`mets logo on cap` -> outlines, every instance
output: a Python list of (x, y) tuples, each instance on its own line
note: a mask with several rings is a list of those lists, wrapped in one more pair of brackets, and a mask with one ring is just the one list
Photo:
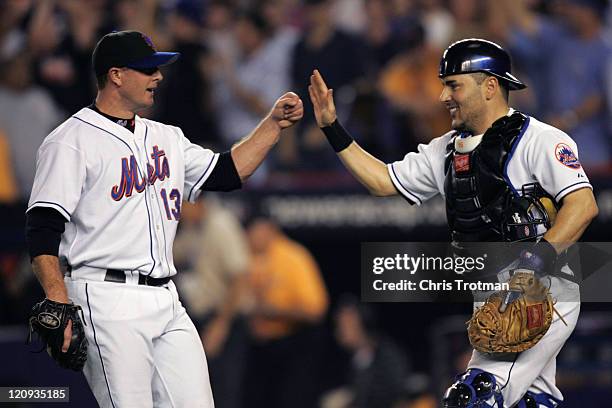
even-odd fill
[(570, 146), (564, 143), (558, 143), (555, 148), (555, 155), (558, 161), (562, 164), (568, 167), (574, 169), (578, 169), (582, 167), (576, 155)]
[(140, 33), (144, 40), (153, 50), (153, 51), (157, 52), (157, 50), (152, 41), (148, 36), (141, 33)]

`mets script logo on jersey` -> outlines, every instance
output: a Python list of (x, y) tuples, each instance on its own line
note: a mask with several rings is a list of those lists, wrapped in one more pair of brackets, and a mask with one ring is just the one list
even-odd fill
[(573, 169), (578, 169), (582, 167), (577, 157), (570, 146), (564, 143), (558, 143), (555, 148), (555, 154), (558, 161), (564, 165)]
[(158, 146), (153, 146), (153, 152), (151, 156), (154, 165), (147, 163), (147, 172), (146, 179), (139, 176), (137, 161), (133, 155), (128, 158), (121, 158), (121, 164), (122, 170), (120, 183), (112, 187), (111, 194), (113, 200), (118, 201), (125, 197), (130, 197), (134, 189), (139, 193), (145, 190), (146, 184), (153, 185), (158, 180), (163, 181), (165, 178), (170, 176), (169, 162), (163, 150), (159, 150)]

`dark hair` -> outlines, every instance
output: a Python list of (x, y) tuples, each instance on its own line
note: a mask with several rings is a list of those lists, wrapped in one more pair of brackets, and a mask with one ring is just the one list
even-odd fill
[(108, 74), (106, 73), (95, 77), (98, 90), (101, 90), (105, 88), (108, 81)]
[[(489, 74), (485, 72), (474, 72), (476, 73), (471, 73), (472, 76), (478, 85), (482, 84), (483, 81), (488, 77), (495, 77), (494, 75)], [(506, 82), (502, 79), (498, 77), (496, 77), (497, 79), (501, 89), (502, 89), (502, 94), (507, 103), (509, 99), (509, 88)]]
[(259, 10), (253, 9), (247, 9), (249, 10), (244, 10), (238, 13), (237, 20), (244, 20), (252, 25), (261, 33), (265, 36), (269, 36), (272, 32), (272, 28), (268, 22), (264, 17)]
[(379, 333), (379, 327), (377, 319), (377, 314), (373, 304), (361, 302), (358, 297), (352, 294), (345, 293), (341, 295), (337, 304), (337, 311), (344, 309), (352, 309), (356, 312), (364, 329), (369, 336), (377, 336)]

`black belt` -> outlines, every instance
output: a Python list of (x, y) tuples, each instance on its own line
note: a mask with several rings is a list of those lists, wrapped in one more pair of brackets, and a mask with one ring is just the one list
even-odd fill
[[(170, 281), (170, 277), (159, 278), (155, 278), (145, 275), (139, 274), (138, 283), (139, 285), (154, 286), (162, 286), (166, 284)], [(104, 281), (110, 282), (121, 283), (126, 283), (126, 274), (124, 271), (112, 269), (107, 269), (105, 276)]]

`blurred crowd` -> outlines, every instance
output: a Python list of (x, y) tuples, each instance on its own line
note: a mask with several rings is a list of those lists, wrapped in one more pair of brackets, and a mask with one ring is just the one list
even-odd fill
[[(180, 61), (162, 70), (164, 77), (153, 108), (142, 115), (182, 128), (189, 140), (221, 152), (246, 135), (279, 96), (291, 89), (305, 101), (305, 118), (298, 126), (286, 131), (271, 157), (248, 184), (251, 189), (271, 187), (280, 176), (296, 189), (305, 175), (345, 173), (314, 120), (306, 86), (313, 68), (319, 69), (334, 92), (340, 119), (368, 151), (388, 162), (449, 130), (449, 115), (438, 100), (441, 88), (437, 73), (441, 53), (453, 41), (470, 37), (488, 38), (507, 47), (512, 53), (515, 73), (529, 88), (512, 94), (511, 105), (566, 131), (578, 142), (581, 162), (591, 174), (608, 174), (612, 160), (612, 16), (605, 0), (3, 0), (0, 9), (0, 209), (3, 213), (0, 241), (0, 324), (21, 323), (27, 309), (42, 295), (24, 255), (24, 213), (33, 180), (38, 146), (49, 132), (71, 114), (93, 102), (96, 87), (91, 69), (91, 53), (100, 36), (113, 30), (136, 29), (149, 35), (158, 49), (180, 51)], [(323, 321), (334, 330), (336, 342), (349, 355), (344, 384), (321, 400), (325, 408), (358, 407), (435, 407), (426, 385), (409, 387), (410, 357), (375, 328), (373, 312), (351, 298), (331, 302), (325, 287), (326, 274), (306, 248), (291, 240), (271, 220), (255, 219), (245, 229), (224, 206), (212, 201), (184, 207), (174, 253), (180, 273), (176, 282), (201, 333), (208, 356), (215, 397), (220, 407), (239, 406), (246, 398), (252, 407), (313, 407), (322, 390), (317, 388), (317, 373), (326, 372)], [(317, 177), (317, 183), (327, 184), (335, 177)]]
[[(192, 142), (223, 151), (247, 134), (278, 96), (287, 90), (294, 90), (307, 102), (309, 74), (317, 67), (335, 91), (340, 118), (367, 149), (384, 160), (392, 160), (448, 130), (448, 115), (438, 100), (441, 88), (436, 72), (441, 52), (453, 41), (469, 37), (484, 37), (501, 43), (513, 53), (516, 75), (529, 85), (528, 91), (513, 94), (511, 104), (570, 133), (579, 144), (582, 163), (591, 170), (605, 169), (610, 161), (611, 148), (612, 48), (610, 16), (605, 0), (44, 0), (4, 0), (0, 12), (0, 153), (3, 157), (0, 184), (0, 200), (27, 200), (34, 175), (35, 151), (47, 133), (70, 114), (91, 103), (96, 93), (90, 66), (90, 54), (98, 39), (110, 30), (135, 29), (149, 34), (159, 50), (177, 50), (183, 55), (179, 63), (163, 69), (165, 78), (154, 108), (143, 115), (180, 127)], [(269, 183), (273, 174), (293, 174), (311, 171), (336, 171), (338, 162), (314, 124), (310, 104), (306, 103), (306, 115), (299, 127), (285, 134), (271, 159), (256, 175), (253, 185)]]
[[(405, 350), (380, 330), (375, 311), (352, 295), (345, 294), (331, 301), (320, 266), (308, 249), (291, 238), (271, 219), (260, 216), (251, 217), (244, 228), (238, 218), (217, 199), (213, 197), (199, 200), (195, 205), (185, 204), (174, 250), (176, 264), (181, 272), (175, 279), (183, 301), (198, 329), (206, 351), (216, 407), (224, 408), (257, 407), (266, 408), (350, 408), (366, 408), (417, 407), (409, 404), (414, 400), (433, 402), (427, 386), (422, 385), (412, 395), (406, 383), (410, 377), (410, 360)], [(339, 362), (337, 356), (330, 355), (330, 350), (345, 354), (345, 362), (337, 372), (330, 374), (332, 364)]]

